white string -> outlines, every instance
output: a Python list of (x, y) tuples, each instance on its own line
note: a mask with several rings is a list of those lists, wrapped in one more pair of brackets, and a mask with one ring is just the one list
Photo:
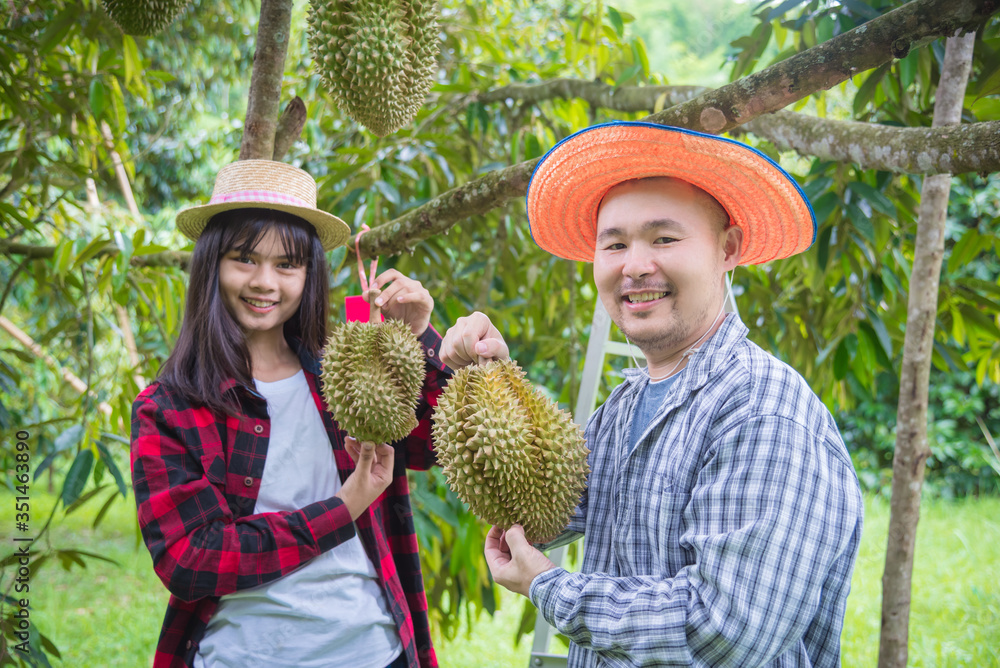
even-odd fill
[[(694, 344), (688, 347), (680, 357), (677, 363), (664, 375), (660, 377), (654, 378), (649, 374), (648, 365), (640, 369), (649, 377), (650, 382), (657, 382), (665, 379), (671, 376), (685, 359), (699, 351), (701, 349), (696, 347), (704, 340), (713, 329), (725, 312), (726, 297), (734, 301), (732, 294), (732, 275), (728, 272), (725, 274), (727, 293), (724, 297), (722, 307), (711, 325)], [(639, 368), (639, 364), (632, 351), (632, 345), (628, 338), (627, 334), (624, 335), (629, 346), (629, 353), (636, 367)]]

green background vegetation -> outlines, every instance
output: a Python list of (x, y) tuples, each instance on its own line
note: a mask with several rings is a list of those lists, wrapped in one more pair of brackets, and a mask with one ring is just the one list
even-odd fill
[[(32, 580), (31, 602), (40, 625), (62, 651), (62, 660), (53, 664), (71, 667), (133, 668), (149, 663), (140, 657), (152, 657), (168, 594), (153, 572), (148, 552), (137, 541), (131, 498), (115, 506), (96, 530), (91, 527), (97, 507), (85, 507), (69, 516), (50, 537), (52, 545), (84, 545), (118, 563), (91, 562), (87, 569), (74, 564), (65, 569), (48, 568)], [(1000, 498), (926, 501), (923, 507), (915, 559), (910, 664), (915, 667), (1000, 666), (1000, 563), (995, 556), (1000, 537)], [(866, 496), (865, 530), (849, 597), (842, 646), (844, 666), (870, 666), (876, 664), (880, 592), (888, 519), (888, 504), (880, 496)], [(532, 638), (530, 633), (515, 647), (512, 630), (519, 624), (523, 598), (504, 592), (495, 616), (482, 613), (470, 621), (463, 616), (454, 639), (435, 638), (441, 668), (527, 668)], [(11, 497), (0, 491), (0, 524), (11, 525)], [(38, 493), (34, 503), (39, 513), (47, 511), (57, 499)]]
[[(144, 258), (191, 246), (172, 227), (175, 211), (208, 197), (217, 169), (238, 156), (259, 5), (248, 0), (196, 1), (166, 32), (153, 38), (124, 38), (95, 1), (44, 0), (0, 5), (0, 241), (55, 248), (48, 258), (0, 253), (0, 310), (64, 368), (80, 375), (94, 394), (76, 394), (52, 366), (0, 333), (0, 455), (4, 471), (14, 471), (14, 433), (27, 428), (33, 436), (33, 529), (40, 530), (44, 507), (58, 497), (50, 538), (37, 542), (38, 626), (66, 655), (99, 647), (103, 658), (67, 658), (65, 665), (105, 665), (109, 655), (134, 666), (158, 628), (165, 598), (141, 545), (136, 553), (127, 461), (130, 404), (139, 390), (134, 371), (151, 380), (168, 354), (180, 324), (187, 274), (176, 266), (136, 266)], [(901, 4), (899, 0), (730, 3), (723, 0), (494, 1), (443, 0), (439, 80), (414, 124), (380, 141), (341, 114), (321, 92), (305, 43), (305, 2), (296, 2), (282, 98), (302, 97), (310, 119), (285, 160), (309, 170), (320, 182), (320, 205), (357, 227), (381, 224), (483, 173), (539, 155), (568, 133), (597, 121), (644, 116), (598, 110), (579, 100), (549, 100), (538, 104), (478, 103), (473, 95), (509, 84), (565, 77), (623, 86), (663, 84), (721, 85), (813, 45)], [(801, 371), (836, 416), (869, 500), (870, 513), (844, 640), (845, 665), (872, 664), (877, 647), (879, 594), (908, 283), (922, 179), (786, 154), (752, 136), (741, 135), (791, 170), (813, 202), (819, 225), (817, 244), (796, 258), (735, 272), (736, 299), (754, 340)], [(928, 504), (920, 526), (911, 641), (915, 665), (987, 665), (997, 662), (997, 619), (996, 524), (1000, 469), (977, 420), (1000, 435), (1000, 178), (971, 174), (953, 178), (931, 381)], [(440, 331), (475, 308), (497, 321), (529, 377), (567, 407), (576, 397), (596, 294), (588, 266), (555, 259), (533, 245), (526, 226), (523, 201), (512, 201), (381, 262), (421, 279), (437, 299), (434, 323)], [(520, 605), (490, 585), (482, 555), (483, 528), (434, 473), (410, 478), (431, 612), (445, 665), (477, 665), (472, 657), (499, 654), (523, 623)], [(795, 112), (914, 127), (929, 125), (943, 48), (940, 41), (792, 106)], [(964, 121), (1000, 120), (1000, 36), (995, 18), (979, 36)], [(343, 297), (360, 291), (349, 254), (342, 249), (331, 252), (331, 304), (339, 315)], [(141, 220), (128, 214), (101, 134), (107, 123), (139, 202)], [(134, 367), (124, 349), (115, 305), (126, 307), (141, 361)], [(602, 397), (616, 381), (619, 362), (607, 362)], [(93, 179), (100, 206), (87, 204), (87, 178)], [(10, 562), (0, 573), (0, 590), (10, 586)], [(112, 406), (110, 417), (97, 412), (99, 401)]]

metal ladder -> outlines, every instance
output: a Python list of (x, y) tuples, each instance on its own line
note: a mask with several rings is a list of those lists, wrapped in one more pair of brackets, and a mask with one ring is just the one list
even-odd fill
[[(574, 421), (584, 427), (594, 410), (606, 355), (633, 356), (635, 360), (646, 358), (635, 345), (610, 340), (611, 320), (599, 297), (596, 302), (580, 387), (574, 411)], [(529, 668), (567, 668), (567, 656), (549, 653), (549, 646), (555, 631), (539, 613), (536, 619)], [(569, 546), (565, 545), (554, 549), (547, 556), (557, 566), (562, 566)], [(726, 312), (738, 312), (731, 290), (727, 295), (725, 306)]]

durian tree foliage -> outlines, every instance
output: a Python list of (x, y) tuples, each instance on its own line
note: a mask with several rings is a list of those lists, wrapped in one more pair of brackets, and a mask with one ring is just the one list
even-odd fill
[[(801, 257), (735, 272), (736, 302), (756, 341), (800, 370), (839, 418), (863, 483), (876, 489), (887, 480), (922, 176), (894, 150), (873, 162), (871, 131), (894, 137), (892, 147), (921, 149), (920, 170), (951, 156), (967, 169), (954, 178), (934, 342), (929, 480), (959, 493), (996, 493), (999, 467), (973, 418), (1000, 432), (1000, 254), (996, 123), (1000, 121), (1000, 36), (996, 2), (914, 0), (906, 20), (892, 18), (900, 0), (837, 3), (819, 0), (740, 5), (751, 17), (747, 34), (728, 46), (722, 81), (693, 81), (650, 65), (642, 15), (630, 15), (613, 2), (502, 0), (490, 3), (444, 0), (440, 3), (440, 49), (433, 87), (413, 122), (379, 139), (335, 106), (310, 58), (307, 2), (279, 1), (290, 6), (284, 59), (269, 85), (272, 152), (318, 176), (321, 205), (356, 228), (369, 224), (362, 248), (382, 253), (383, 263), (422, 280), (436, 300), (433, 324), (441, 331), (474, 308), (486, 312), (504, 333), (528, 378), (566, 408), (574, 403), (596, 294), (588, 266), (555, 259), (533, 245), (525, 222), (523, 196), (532, 161), (575, 129), (603, 120), (675, 116), (683, 103), (688, 120), (719, 124), (780, 160), (803, 183), (820, 222), (817, 243)], [(0, 5), (0, 314), (37, 344), (30, 350), (6, 331), (0, 335), (0, 427), (5, 437), (23, 428), (37, 435), (33, 460), (64, 505), (118, 503), (126, 497), (129, 406), (143, 380), (152, 379), (174, 343), (183, 307), (189, 244), (172, 229), (175, 211), (208, 196), (216, 168), (237, 158), (244, 136), (262, 2), (195, 0), (154, 37), (124, 36), (98, 2), (41, 1)], [(435, 471), (410, 478), (433, 625), (447, 635), (457, 630), (459, 617), (495, 607), (494, 591), (482, 560), (483, 529)], [(929, 128), (946, 37), (963, 21), (979, 26), (961, 129), (943, 138)], [(816, 50), (862, 24), (877, 25), (889, 46), (874, 37), (823, 56), (842, 59), (837, 81), (815, 61)], [(333, 312), (340, 313), (342, 296), (360, 292), (349, 252), (330, 253)], [(114, 168), (118, 156), (141, 213), (133, 216)], [(91, 392), (80, 394), (63, 380), (65, 370), (77, 375)], [(615, 364), (608, 363), (606, 384), (615, 383)]]

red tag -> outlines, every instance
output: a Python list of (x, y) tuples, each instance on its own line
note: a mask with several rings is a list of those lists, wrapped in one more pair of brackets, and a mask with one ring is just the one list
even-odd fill
[[(370, 322), (370, 305), (365, 301), (363, 296), (349, 296), (345, 298), (345, 318), (347, 322), (355, 321), (362, 322)], [(383, 314), (381, 318), (382, 322), (385, 319)]]

